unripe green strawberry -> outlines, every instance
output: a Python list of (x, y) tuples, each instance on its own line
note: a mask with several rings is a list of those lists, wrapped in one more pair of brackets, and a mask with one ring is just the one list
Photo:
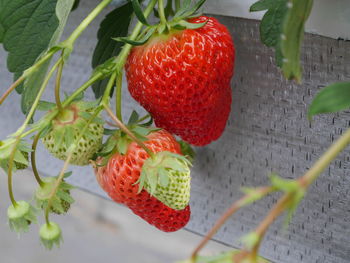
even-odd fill
[(44, 246), (46, 248), (50, 250), (55, 246), (59, 247), (59, 246), (62, 241), (62, 232), (58, 224), (57, 224), (53, 222), (49, 222), (49, 224), (45, 224), (41, 226), (39, 233), (41, 242)]
[(68, 156), (68, 151), (74, 142), (77, 147), (74, 148), (70, 164), (78, 165), (82, 166), (87, 165), (93, 156), (101, 147), (104, 128), (102, 120), (96, 117), (94, 119), (91, 113), (92, 105), (91, 103), (83, 102), (78, 102), (72, 104), (64, 109), (52, 122), (52, 127), (50, 131), (43, 139), (43, 143), (52, 155), (61, 160), (66, 160)]
[(190, 183), (191, 179), (189, 166), (190, 162), (184, 156), (166, 151), (157, 153), (154, 157), (148, 158), (144, 163), (139, 181), (140, 185), (139, 187), (141, 192), (143, 187), (152, 195), (169, 207), (178, 210), (184, 210), (189, 203), (190, 199)]
[(8, 221), (11, 231), (12, 230), (19, 233), (26, 232), (29, 230), (29, 226), (32, 222), (36, 223), (35, 208), (25, 201), (19, 201), (14, 205), (12, 204), (8, 209), (7, 211)]

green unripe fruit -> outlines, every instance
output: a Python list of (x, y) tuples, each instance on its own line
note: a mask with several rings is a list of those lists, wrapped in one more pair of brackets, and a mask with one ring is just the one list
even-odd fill
[(54, 245), (59, 246), (62, 240), (62, 233), (60, 228), (59, 225), (53, 222), (49, 222), (49, 224), (45, 224), (41, 226), (39, 233), (41, 242), (44, 246), (44, 247), (48, 249), (52, 249)]
[(52, 127), (50, 131), (42, 140), (43, 143), (50, 153), (59, 159), (64, 160), (68, 158), (69, 149), (74, 143), (75, 147), (72, 153), (70, 164), (79, 165), (81, 166), (88, 165), (94, 154), (101, 148), (104, 129), (102, 120), (96, 117), (95, 118), (90, 114), (91, 109), (87, 107), (88, 103), (86, 102), (79, 102), (71, 105), (64, 109), (52, 122)]

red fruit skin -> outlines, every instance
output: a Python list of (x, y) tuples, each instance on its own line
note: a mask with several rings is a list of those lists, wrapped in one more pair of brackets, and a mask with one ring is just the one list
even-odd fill
[[(190, 208), (189, 206), (183, 210), (174, 210), (165, 205), (157, 199), (151, 196), (147, 191), (143, 190), (138, 194), (138, 184), (135, 184), (139, 178), (142, 168), (144, 162), (149, 156), (143, 149), (134, 142), (129, 145), (126, 155), (117, 153), (110, 158), (106, 166), (95, 168), (95, 175), (100, 185), (114, 201), (128, 206), (134, 213), (142, 218), (150, 224), (165, 232), (174, 232), (184, 227), (188, 222), (190, 218)], [(162, 151), (166, 151), (181, 154), (181, 150), (179, 144), (171, 134), (163, 130), (149, 134), (148, 141), (144, 142), (147, 147), (155, 153)]]
[(184, 140), (193, 145), (202, 146), (218, 139), (224, 130), (231, 110), (232, 94), (230, 82), (233, 75), (235, 52), (233, 41), (226, 27), (213, 18), (203, 16), (189, 20), (193, 23), (200, 23), (208, 21), (206, 25), (199, 29), (188, 29), (173, 33), (168, 36), (154, 37), (144, 45), (133, 48), (127, 60), (126, 69), (129, 91), (133, 98), (141, 104), (152, 115), (157, 126), (165, 129), (179, 136)]

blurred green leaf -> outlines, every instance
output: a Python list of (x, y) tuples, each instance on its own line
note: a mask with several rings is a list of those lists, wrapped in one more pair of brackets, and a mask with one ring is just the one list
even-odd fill
[[(130, 23), (132, 18), (133, 10), (132, 4), (133, 3), (129, 2), (119, 7), (118, 7), (108, 14), (101, 23), (98, 33), (98, 42), (93, 55), (92, 66), (95, 70), (98, 66), (103, 64), (114, 56), (118, 55), (124, 43), (115, 41), (111, 38), (119, 37), (123, 37), (127, 36)], [(106, 87), (108, 80), (102, 80), (93, 84), (93, 90), (97, 99), (102, 96)], [(110, 64), (112, 67), (113, 62), (112, 60), (107, 64), (106, 71), (109, 69), (108, 65)]]
[[(59, 1), (55, 0), (0, 0), (0, 42), (2, 42), (6, 51), (8, 51), (7, 65), (10, 72), (14, 73), (14, 79), (19, 78), (25, 70), (34, 64), (41, 54), (57, 43), (62, 33), (73, 4), (74, 0), (63, 0)], [(25, 81), (24, 85), (20, 85), (17, 89), (18, 93), (23, 93), (22, 98), (22, 112), (27, 113), (33, 102), (42, 83), (48, 67), (49, 63), (46, 63), (35, 73)]]
[(321, 90), (316, 96), (309, 107), (308, 116), (309, 120), (310, 119), (317, 114), (332, 113), (344, 110), (350, 108), (350, 82), (343, 82), (339, 83), (335, 83)]
[(281, 40), (281, 48), (283, 56), (283, 62), (282, 69), (284, 76), (288, 79), (294, 79), (300, 82), (302, 77), (302, 69), (300, 61), (301, 49), (304, 37), (305, 24), (311, 12), (313, 4), (313, 0), (289, 0), (288, 5), (289, 9), (286, 15), (285, 21), (283, 26)]

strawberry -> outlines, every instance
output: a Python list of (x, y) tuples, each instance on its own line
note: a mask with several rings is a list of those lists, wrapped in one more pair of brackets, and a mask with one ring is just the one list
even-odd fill
[(182, 210), (188, 205), (190, 198), (190, 172), (189, 165), (191, 164), (185, 157), (178, 154), (174, 154), (167, 151), (163, 151), (154, 155), (154, 157), (146, 160), (143, 165), (141, 175), (138, 181), (140, 183), (139, 187), (139, 191), (143, 189), (143, 187), (152, 195), (169, 207), (178, 210)]
[[(174, 203), (179, 203), (181, 207), (185, 203), (185, 209), (181, 210), (176, 210), (169, 207), (153, 196), (147, 190), (141, 188), (137, 183), (143, 170), (144, 162), (150, 158), (146, 151), (135, 142), (131, 142), (128, 147), (124, 155), (117, 152), (109, 158), (108, 163), (104, 166), (97, 167), (95, 170), (96, 177), (101, 186), (109, 195), (115, 201), (128, 206), (133, 212), (141, 217), (149, 223), (161, 230), (167, 232), (175, 231), (185, 226), (190, 218), (190, 210), (188, 204), (189, 194), (184, 193), (185, 202), (180, 195), (180, 201)], [(144, 143), (153, 153), (161, 153), (168, 152), (177, 154), (181, 154), (180, 146), (173, 136), (164, 130), (160, 130), (147, 135), (147, 139)], [(189, 193), (189, 187), (185, 182), (185, 188)], [(162, 189), (159, 191), (163, 192), (166, 190)], [(173, 180), (170, 176), (169, 180)], [(189, 179), (186, 180), (189, 184)]]
[(188, 20), (189, 22), (199, 24), (208, 21), (203, 27), (196, 29), (177, 30), (173, 29), (167, 34), (157, 35), (152, 36), (146, 44), (134, 47), (127, 60), (126, 69), (129, 90), (133, 98), (141, 104), (145, 109), (151, 113), (157, 127), (161, 127), (179, 136), (188, 143), (199, 146), (206, 145), (220, 137), (225, 127), (230, 112), (232, 99), (230, 83), (233, 73), (235, 53), (233, 41), (226, 27), (213, 18), (202, 16)]
[(84, 102), (80, 101), (72, 104), (64, 109), (52, 122), (50, 130), (43, 138), (42, 141), (50, 153), (59, 159), (66, 161), (69, 149), (74, 142), (76, 146), (73, 153), (70, 163), (73, 164), (82, 166), (87, 165), (94, 155), (100, 148), (102, 144), (102, 140), (104, 129), (102, 120), (96, 117), (94, 118), (90, 113), (95, 105), (92, 103)]

